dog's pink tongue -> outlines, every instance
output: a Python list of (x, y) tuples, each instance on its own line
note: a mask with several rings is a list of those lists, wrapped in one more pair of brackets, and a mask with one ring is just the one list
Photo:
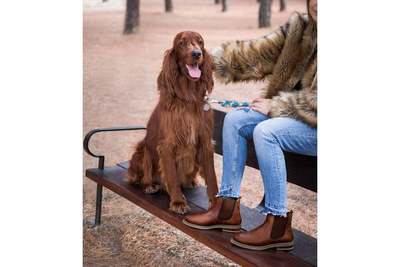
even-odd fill
[(198, 67), (198, 65), (193, 66), (189, 65), (186, 65), (187, 68), (190, 76), (193, 78), (199, 78), (201, 75), (201, 71)]

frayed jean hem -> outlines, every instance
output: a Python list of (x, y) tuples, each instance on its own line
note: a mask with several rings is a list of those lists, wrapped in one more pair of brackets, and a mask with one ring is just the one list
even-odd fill
[(227, 188), (225, 189), (221, 189), (218, 194), (217, 192), (216, 198), (217, 197), (225, 197), (234, 198), (238, 198), (241, 196), (238, 194), (233, 192), (232, 188)]
[(287, 209), (281, 209), (273, 208), (266, 206), (260, 205), (256, 207), (256, 210), (262, 214), (265, 215), (271, 214), (275, 216), (279, 216), (286, 217), (288, 212)]

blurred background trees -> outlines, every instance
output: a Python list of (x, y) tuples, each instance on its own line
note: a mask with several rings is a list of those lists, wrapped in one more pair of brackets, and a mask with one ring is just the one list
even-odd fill
[(139, 17), (140, 19), (140, 12), (139, 8), (140, 4), (140, 0), (126, 0), (126, 7), (125, 16), (124, 29), (123, 33), (126, 34), (131, 34), (137, 31), (140, 23)]
[(269, 27), (271, 24), (271, 10), (272, 0), (260, 0), (259, 3), (259, 7), (258, 22), (259, 28), (265, 27)]
[(286, 10), (286, 0), (280, 0), (280, 11), (282, 11)]
[[(140, 17), (140, 13), (139, 8), (140, 4), (140, 0), (126, 0), (126, 5), (125, 18), (124, 29), (123, 33), (128, 34), (135, 33), (138, 29)], [(255, 0), (259, 2), (258, 21), (258, 28), (271, 27), (271, 12), (272, 0)], [(228, 5), (227, 0), (214, 0), (214, 4), (222, 5), (221, 11), (225, 13), (228, 9)], [(172, 0), (164, 0), (165, 12), (169, 13), (173, 11), (173, 4)], [(286, 11), (286, 0), (279, 0), (279, 11)], [(104, 2), (108, 0), (102, 0)]]
[[(271, 23), (271, 12), (272, 0), (257, 0), (259, 3), (259, 7), (258, 22), (259, 28), (268, 27), (270, 27)], [(279, 9), (281, 12), (286, 10), (286, 0), (279, 0), (280, 2), (280, 7)]]
[(171, 12), (173, 11), (173, 7), (172, 0), (165, 0), (165, 12)]

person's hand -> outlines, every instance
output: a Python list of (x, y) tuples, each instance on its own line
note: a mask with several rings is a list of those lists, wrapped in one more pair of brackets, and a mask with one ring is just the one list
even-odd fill
[(272, 103), (271, 99), (257, 98), (252, 102), (251, 106), (251, 110), (252, 109), (258, 112), (266, 115), (270, 112)]

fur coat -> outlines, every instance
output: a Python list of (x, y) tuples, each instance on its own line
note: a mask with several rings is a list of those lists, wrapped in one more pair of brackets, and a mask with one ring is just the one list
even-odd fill
[(284, 26), (264, 37), (252, 40), (228, 42), (213, 50), (213, 55), (215, 66), (215, 78), (220, 81), (226, 83), (234, 82), (268, 80), (268, 84), (263, 90), (263, 97), (272, 99), (272, 107), (268, 115), (272, 117), (289, 117), (303, 121), (312, 127), (317, 127), (317, 25), (308, 15), (295, 12)]

